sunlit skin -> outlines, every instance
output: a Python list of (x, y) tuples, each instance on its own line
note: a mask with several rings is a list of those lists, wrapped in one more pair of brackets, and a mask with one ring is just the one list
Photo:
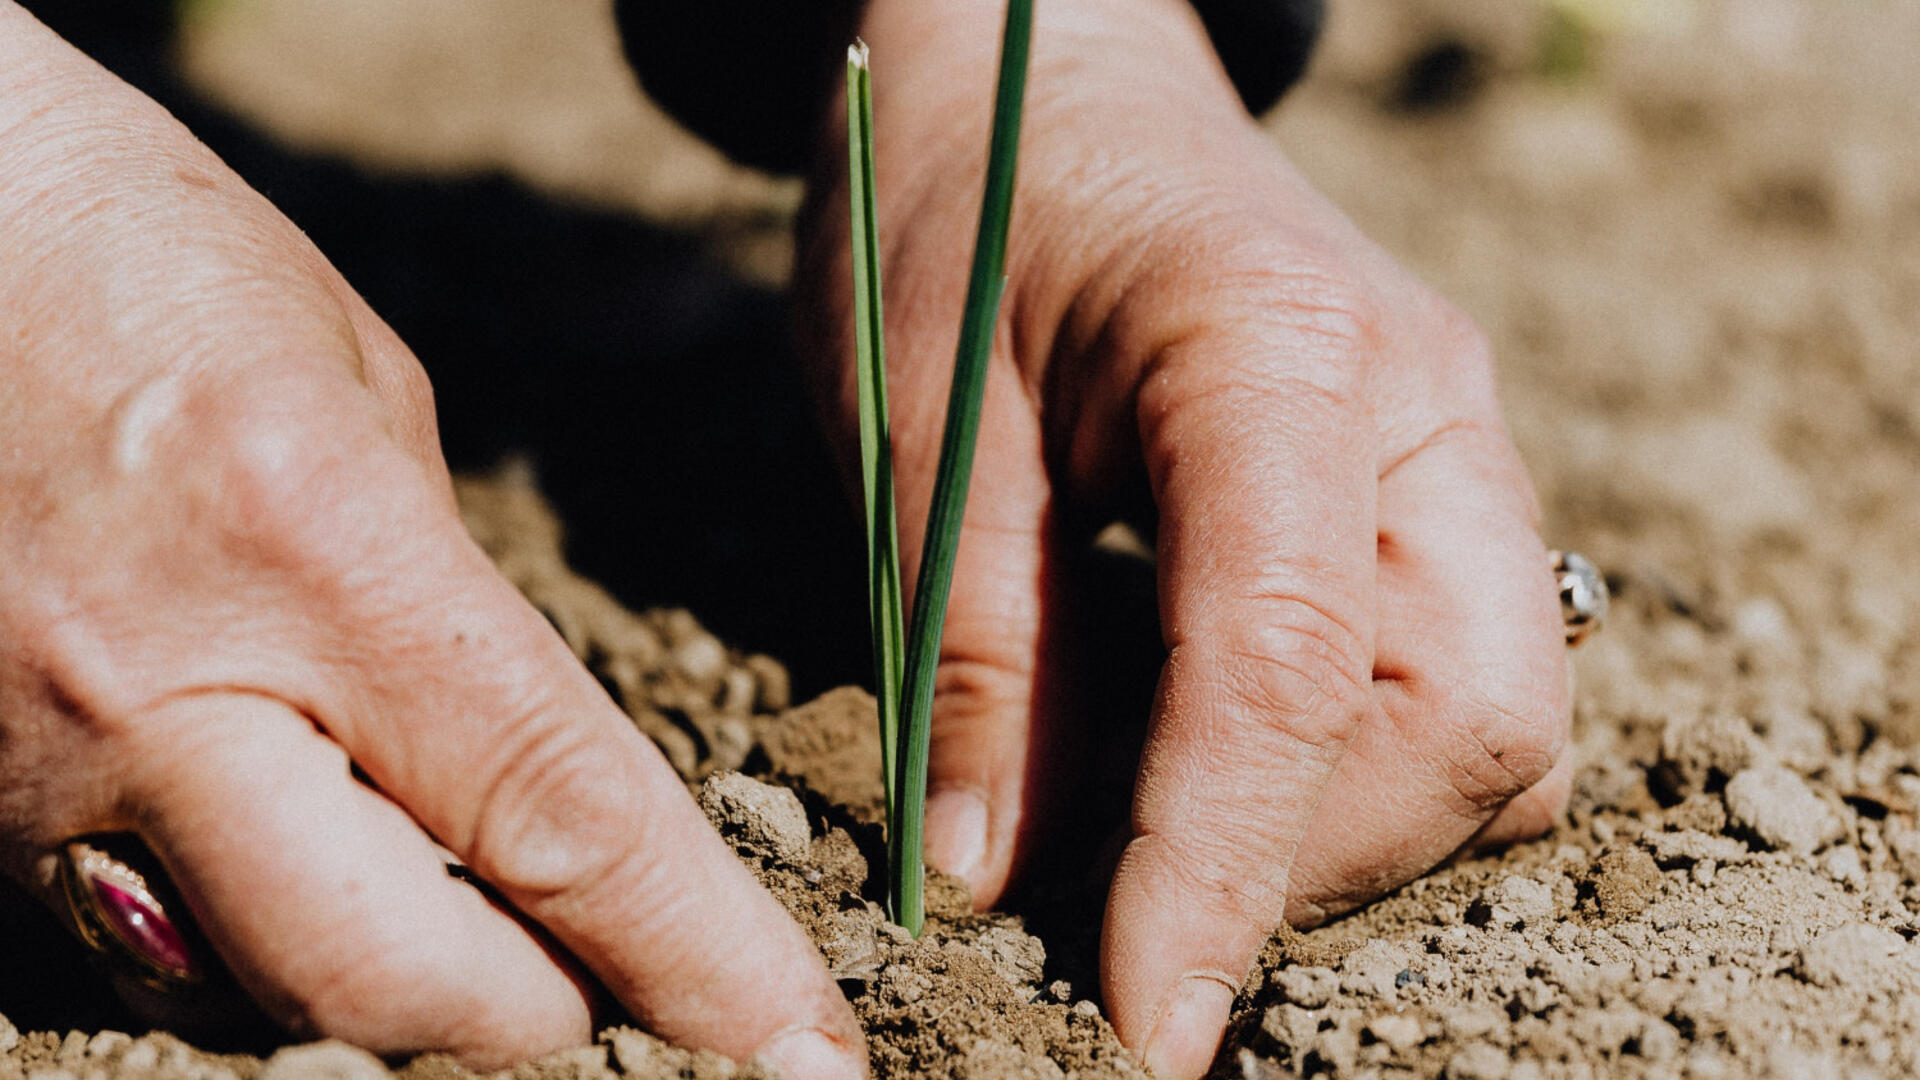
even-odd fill
[[(70, 49), (9, 2), (0, 9), (0, 543), (0, 855), (8, 872), (59, 905), (52, 854), (72, 835), (130, 829), (145, 837), (244, 988), (273, 1016), (301, 1033), (331, 1033), (384, 1052), (442, 1048), (489, 1068), (591, 1040), (587, 994), (527, 929), (446, 873), (428, 829), (659, 1032), (741, 1058), (764, 1052), (799, 1077), (854, 1078), (866, 1061), (854, 1018), (809, 941), (712, 833), (675, 774), (463, 531), (438, 447), (430, 390), (415, 359), (294, 228), (159, 109)], [(379, 787), (356, 782), (350, 760)]]
[[(1040, 748), (1110, 735), (1113, 718), (1078, 715), (1046, 696), (1072, 646), (1048, 568), (1069, 564), (1058, 521), (1106, 521), (1129, 512), (1137, 489), (1157, 507), (1161, 631), (1170, 653), (1149, 718), (1127, 842), (1105, 915), (1102, 994), (1117, 1031), (1163, 1077), (1196, 1077), (1214, 1054), (1233, 991), (1277, 921), (1315, 922), (1408, 879), (1462, 846), (1538, 833), (1565, 804), (1569, 677), (1558, 608), (1530, 485), (1500, 419), (1487, 346), (1470, 322), (1396, 266), (1302, 180), (1242, 108), (1182, 0), (1052, 0), (1039, 4), (1002, 332), (989, 383), (935, 706), (929, 833), (930, 860), (969, 879), (979, 903), (992, 904), (1020, 872), (1015, 853), (1042, 849), (1056, 784), (1028, 782)], [(874, 0), (862, 29), (875, 69), (877, 167), (902, 553), (911, 582), (934, 470), (983, 158), (999, 5), (988, 0)], [(820, 291), (821, 327), (846, 327), (844, 195), (824, 195), (799, 279)], [(852, 431), (853, 379), (842, 364), (825, 378), (830, 410)], [(852, 352), (831, 335), (812, 353), (831, 362)]]
[[(430, 831), (659, 1033), (740, 1057), (765, 1053), (795, 1077), (852, 1079), (864, 1070), (858, 1027), (811, 945), (711, 833), (671, 770), (462, 531), (438, 449), (430, 391), (413, 356), (297, 231), (166, 115), (0, 0), (0, 566), (0, 866), (57, 905), (52, 853), (75, 834), (131, 829), (147, 839), (245, 989), (283, 1023), (389, 1051), (440, 1048), (487, 1067), (587, 1040), (592, 1022), (578, 977), (519, 923), (444, 874)], [(1016, 871), (1010, 839), (1046, 808), (1023, 802), (1026, 754), (1075, 730), (1076, 716), (1028, 710), (1044, 655), (1048, 514), (1120, 504), (1136, 483), (1158, 506), (1162, 628), (1169, 647), (1105, 927), (1105, 1002), (1119, 1033), (1165, 1078), (1194, 1077), (1214, 1051), (1230, 991), (1272, 925), (1349, 906), (1435, 862), (1467, 840), (1538, 831), (1563, 802), (1567, 685), (1558, 614), (1526, 479), (1500, 423), (1485, 346), (1460, 316), (1401, 272), (1304, 184), (1240, 109), (1189, 10), (1175, 0), (1046, 0), (1040, 7), (1001, 348), (995, 358), (936, 707), (932, 854), (993, 902)], [(986, 0), (875, 0), (863, 28), (880, 74), (877, 121), (903, 552), (917, 550), (972, 229), (999, 10)], [(827, 213), (809, 242), (820, 321), (842, 312), (846, 225)], [(845, 160), (837, 124), (825, 119), (823, 161)]]

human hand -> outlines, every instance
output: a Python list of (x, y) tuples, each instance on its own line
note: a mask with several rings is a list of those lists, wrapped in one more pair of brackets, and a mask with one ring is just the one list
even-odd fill
[[(1167, 651), (1135, 784), (1130, 835), (1113, 880), (1102, 942), (1103, 993), (1118, 1034), (1167, 1080), (1198, 1076), (1212, 1059), (1237, 985), (1280, 918), (1315, 922), (1405, 881), (1471, 841), (1519, 837), (1545, 828), (1566, 800), (1565, 736), (1570, 710), (1562, 627), (1529, 484), (1499, 417), (1487, 347), (1467, 321), (1376, 249), (1301, 179), (1245, 114), (1183, 0), (1059, 0), (1039, 5), (1005, 301), (943, 647), (934, 722), (928, 831), (931, 861), (967, 877), (982, 903), (998, 898), (1059, 813), (1073, 747), (1116, 737), (1109, 718), (1076, 714), (1054, 689), (1074, 679), (1058, 568), (1075, 565), (1076, 526), (1156, 512), (1160, 622)], [(932, 482), (984, 155), (999, 5), (981, 0), (873, 0), (861, 34), (872, 46), (896, 480), (909, 582)], [(823, 292), (819, 335), (830, 411), (854, 415), (847, 310), (845, 197), (830, 147), (802, 260), (801, 285)]]
[[(0, 867), (59, 909), (54, 854), (78, 834), (135, 831), (150, 845), (242, 989), (295, 1033), (335, 1035), (384, 1053), (441, 1048), (486, 1069), (591, 1038), (588, 990), (531, 927), (537, 925), (656, 1032), (741, 1057), (761, 1052), (794, 1076), (849, 1079), (865, 1073), (861, 1033), (811, 944), (713, 834), (675, 775), (462, 531), (437, 443), (430, 390), (414, 358), (294, 228), (158, 108), (75, 53), (13, 4), (0, 1), (0, 566)], [(435, 838), (499, 891), (511, 911), (446, 875)]]

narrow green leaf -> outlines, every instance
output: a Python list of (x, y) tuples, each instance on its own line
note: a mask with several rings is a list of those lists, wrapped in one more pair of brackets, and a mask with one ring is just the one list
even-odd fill
[(858, 40), (848, 50), (847, 111), (855, 320), (856, 374), (869, 581), (870, 614), (888, 818), (893, 819), (899, 736), (899, 714), (905, 657), (900, 572), (887, 399), (873, 149), (871, 81), (867, 46)]
[(1033, 0), (1009, 0), (1003, 33), (986, 180), (933, 497), (924, 544), (910, 627), (895, 814), (890, 817), (890, 890), (896, 921), (917, 936), (924, 925), (923, 833), (933, 685), (978, 430), (989, 356), (1005, 281), (1004, 267), (1031, 36)]

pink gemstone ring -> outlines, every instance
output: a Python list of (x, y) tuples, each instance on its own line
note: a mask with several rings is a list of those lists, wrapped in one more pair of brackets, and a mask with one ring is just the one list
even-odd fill
[(80, 938), (117, 969), (156, 990), (168, 991), (197, 986), (206, 981), (209, 969), (203, 947), (196, 944), (184, 923), (178, 899), (170, 895), (163, 901), (158, 887), (144, 874), (94, 843), (78, 839), (65, 845), (60, 862), (64, 892)]

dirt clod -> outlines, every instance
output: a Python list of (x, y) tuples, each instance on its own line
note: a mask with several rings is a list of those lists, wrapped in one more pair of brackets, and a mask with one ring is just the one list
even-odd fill
[(265, 1062), (256, 1080), (386, 1080), (389, 1074), (385, 1065), (378, 1058), (364, 1050), (339, 1041), (329, 1040), (281, 1049)]
[(611, 1050), (613, 1062), (624, 1076), (639, 1080), (773, 1080), (775, 1074), (755, 1063), (736, 1063), (720, 1055), (704, 1051), (691, 1051), (671, 1045), (645, 1032), (629, 1027), (609, 1029), (599, 1040)]
[(1827, 931), (1810, 941), (1801, 951), (1797, 971), (1806, 981), (1822, 986), (1832, 986), (1872, 979), (1876, 976), (1898, 972), (1903, 969), (1910, 974), (1915, 968), (1914, 947), (1894, 931), (1860, 922), (1853, 922)]
[(760, 782), (739, 773), (725, 772), (708, 777), (697, 798), (701, 808), (720, 831), (756, 854), (790, 865), (804, 864), (808, 859), (812, 838), (806, 813), (792, 790)]
[(1806, 855), (1842, 835), (1845, 827), (1823, 799), (1818, 798), (1798, 774), (1780, 766), (1763, 766), (1743, 769), (1728, 782), (1725, 795), (1730, 822), (1751, 832), (1772, 848)]
[(1637, 846), (1609, 851), (1599, 857), (1589, 876), (1594, 908), (1605, 921), (1613, 922), (1631, 918), (1642, 912), (1658, 893), (1661, 876), (1660, 869), (1651, 856)]
[(1552, 917), (1554, 910), (1553, 890), (1546, 884), (1516, 875), (1507, 875), (1489, 889), (1468, 913), (1468, 919), (1475, 920), (1475, 912), (1482, 912), (1479, 923), (1506, 929), (1521, 928), (1530, 923), (1539, 925)]

